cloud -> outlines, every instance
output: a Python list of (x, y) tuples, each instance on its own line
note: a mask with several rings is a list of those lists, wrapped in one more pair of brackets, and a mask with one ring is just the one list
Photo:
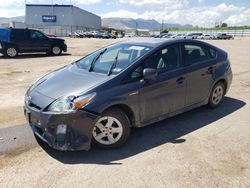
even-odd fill
[(22, 9), (10, 9), (0, 8), (0, 17), (8, 17), (23, 16), (24, 14), (24, 10)]
[[(202, 6), (190, 7), (184, 6), (179, 8), (166, 6), (160, 10), (156, 9), (157, 10), (151, 10), (149, 9), (140, 14), (131, 11), (120, 9), (122, 10), (114, 11), (101, 15), (107, 17), (118, 17), (135, 18), (154, 19), (160, 22), (163, 20), (167, 23), (171, 23), (188, 24), (210, 27), (214, 26), (216, 22), (225, 22), (231, 25), (250, 25), (250, 8), (236, 6), (232, 4), (222, 3), (216, 6)], [(149, 1), (144, 0), (143, 2), (141, 1), (140, 3), (149, 3)], [(159, 3), (156, 0), (151, 3)], [(127, 0), (131, 2), (134, 2), (134, 0)], [(171, 1), (167, 0), (165, 1)], [(122, 1), (124, 0), (119, 0)]]
[(94, 4), (99, 3), (102, 1), (100, 0), (67, 0), (68, 2), (80, 4), (86, 4), (84, 5), (89, 4)]
[(152, 5), (165, 6), (172, 6), (170, 7), (177, 6), (175, 7), (179, 6), (182, 6), (187, 4), (188, 2), (188, 0), (119, 0), (120, 3), (123, 3), (135, 6), (143, 6), (147, 5), (154, 6)]
[[(43, 4), (49, 4), (53, 2), (51, 1), (52, 0), (1, 0), (0, 15), (0, 17), (10, 17), (21, 16), (25, 14), (25, 3), (30, 4), (28, 3)], [(63, 2), (66, 3), (64, 2), (66, 1), (67, 3), (80, 4), (85, 4), (83, 5), (89, 4), (93, 4), (101, 2), (103, 0), (66, 0)], [(63, 1), (59, 0), (55, 0), (53, 1), (56, 5), (57, 2), (58, 4), (62, 3)]]
[(133, 18), (135, 19), (140, 17), (138, 13), (129, 11), (127, 10), (122, 10), (121, 8), (121, 10), (109, 12), (100, 16), (102, 16), (104, 18), (118, 17), (125, 18)]

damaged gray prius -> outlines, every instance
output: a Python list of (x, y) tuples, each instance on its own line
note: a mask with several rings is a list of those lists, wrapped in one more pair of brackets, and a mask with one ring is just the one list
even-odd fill
[(48, 143), (52, 147), (59, 150), (89, 150), (91, 145), (107, 149), (118, 147), (125, 143), (129, 136), (131, 127), (141, 127), (204, 105), (214, 108), (221, 104), (223, 98), (230, 86), (232, 79), (232, 74), (227, 53), (216, 47), (200, 41), (176, 39), (144, 39), (140, 41), (129, 41), (117, 43), (106, 47), (95, 52), (73, 63), (44, 76), (33, 84), (26, 93), (24, 111), (28, 122), (34, 133), (36, 138)]

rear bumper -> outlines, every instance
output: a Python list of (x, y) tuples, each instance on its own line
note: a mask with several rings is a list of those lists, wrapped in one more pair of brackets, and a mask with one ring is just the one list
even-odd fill
[[(50, 146), (55, 149), (63, 151), (88, 150), (90, 149), (91, 145), (92, 131), (96, 120), (98, 116), (94, 114), (84, 111), (78, 111), (74, 113), (66, 114), (53, 114), (39, 111), (30, 107), (26, 106), (24, 108), (24, 113), (29, 125), (36, 136), (45, 142)], [(58, 133), (58, 125), (66, 125), (66, 129), (65, 133)]]

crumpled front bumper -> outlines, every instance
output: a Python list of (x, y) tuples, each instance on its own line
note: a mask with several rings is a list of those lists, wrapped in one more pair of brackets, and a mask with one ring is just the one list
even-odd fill
[[(47, 143), (53, 148), (58, 150), (67, 151), (85, 150), (89, 150), (91, 146), (92, 131), (94, 127), (96, 119), (97, 119), (98, 115), (82, 110), (73, 113), (61, 114), (54, 114), (40, 111), (34, 108), (25, 105), (24, 109), (24, 113), (29, 124), (33, 131), (36, 136), (42, 140)], [(66, 125), (67, 127), (65, 134), (58, 134), (57, 129), (58, 125)]]

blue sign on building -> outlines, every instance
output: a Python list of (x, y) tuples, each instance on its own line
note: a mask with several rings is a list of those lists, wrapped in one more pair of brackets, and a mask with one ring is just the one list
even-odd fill
[(57, 21), (56, 16), (57, 15), (42, 15), (42, 22), (46, 22), (55, 23)]

